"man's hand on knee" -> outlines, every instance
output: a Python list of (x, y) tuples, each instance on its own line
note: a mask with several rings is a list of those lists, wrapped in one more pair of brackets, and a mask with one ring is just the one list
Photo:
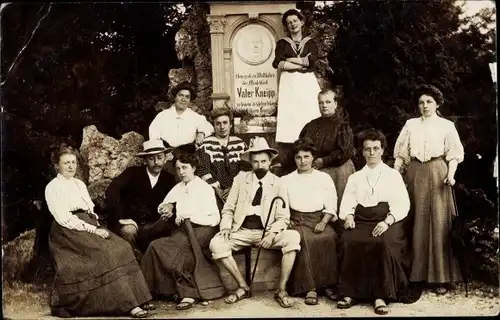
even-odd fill
[(269, 232), (263, 239), (256, 244), (257, 247), (261, 247), (265, 249), (266, 249), (270, 248), (274, 239), (276, 235), (277, 234), (273, 232)]

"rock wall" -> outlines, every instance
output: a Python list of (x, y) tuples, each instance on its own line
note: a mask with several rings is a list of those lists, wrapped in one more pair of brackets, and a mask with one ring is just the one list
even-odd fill
[(33, 229), (22, 234), (10, 242), (2, 246), (2, 278), (4, 281), (21, 280), (27, 279), (26, 272), (34, 270), (28, 270), (31, 261), (33, 261), (34, 255), (35, 234), (35, 230)]
[(142, 145), (144, 141), (144, 137), (136, 132), (130, 132), (123, 134), (120, 140), (118, 140), (99, 132), (95, 125), (84, 127), (82, 142), (80, 148), (80, 152), (84, 166), (88, 168), (88, 179), (87, 183), (89, 192), (92, 199), (99, 208), (104, 208), (105, 192), (111, 180), (120, 174), (127, 168), (133, 166), (140, 166), (145, 162), (134, 155), (142, 150)]

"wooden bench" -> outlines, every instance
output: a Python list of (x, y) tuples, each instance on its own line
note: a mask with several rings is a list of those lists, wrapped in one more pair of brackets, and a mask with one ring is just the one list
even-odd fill
[[(270, 250), (262, 249), (260, 255), (253, 285), (253, 290), (254, 292), (273, 290), (277, 288), (280, 272), (282, 254), (280, 250)], [(253, 270), (257, 254), (258, 248), (249, 247), (233, 253), (233, 257), (237, 263), (239, 269), (243, 274), (247, 284), (250, 284)], [(226, 269), (222, 269), (220, 272), (222, 280), (226, 288), (230, 290), (235, 290), (238, 286), (236, 282)]]

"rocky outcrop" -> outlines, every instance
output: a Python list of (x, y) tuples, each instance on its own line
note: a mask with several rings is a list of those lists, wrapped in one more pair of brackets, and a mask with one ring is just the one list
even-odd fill
[(135, 132), (130, 132), (123, 134), (120, 140), (115, 139), (99, 132), (96, 126), (92, 125), (84, 128), (82, 142), (80, 149), (82, 159), (88, 169), (88, 189), (91, 196), (94, 201), (99, 208), (104, 208), (104, 194), (111, 180), (120, 174), (127, 168), (133, 166), (138, 166), (143, 164), (143, 160), (134, 155), (141, 151), (144, 140), (143, 136)]
[(13, 240), (2, 246), (2, 270), (3, 280), (7, 281), (18, 280), (22, 280), (26, 279), (27, 268), (31, 266), (31, 262), (34, 256), (35, 230), (26, 231)]

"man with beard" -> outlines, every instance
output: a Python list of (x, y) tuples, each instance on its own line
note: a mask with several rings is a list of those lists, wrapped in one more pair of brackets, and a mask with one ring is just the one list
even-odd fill
[(249, 171), (251, 168), (248, 163), (241, 160), (241, 156), (247, 147), (244, 141), (238, 137), (230, 135), (232, 126), (233, 116), (231, 111), (227, 106), (220, 108), (216, 108), (212, 110), (211, 116), (215, 130), (215, 134), (206, 138), (201, 146), (198, 150), (198, 156), (200, 161), (200, 165), (198, 175), (205, 181), (213, 187), (216, 193), (219, 207), (221, 209), (226, 200), (232, 185), (234, 177), (242, 170)]
[(125, 239), (132, 245), (138, 259), (152, 240), (169, 235), (173, 227), (172, 223), (159, 219), (157, 208), (167, 194), (176, 184), (175, 178), (169, 173), (162, 169), (167, 161), (166, 154), (170, 152), (173, 148), (166, 148), (160, 139), (143, 142), (144, 151), (136, 155), (145, 159), (146, 165), (139, 167), (129, 167), (112, 181), (106, 192), (107, 206), (110, 212), (108, 222), (111, 230)]
[[(232, 251), (236, 251), (253, 245), (267, 249), (274, 249), (281, 250), (283, 254), (280, 275), (279, 286), (274, 298), (283, 307), (291, 307), (293, 303), (286, 290), (286, 285), (293, 267), (296, 255), (300, 248), (300, 234), (294, 230), (286, 230), (289, 224), (290, 214), (288, 207), (283, 208), (281, 203), (275, 203), (273, 209), (271, 206), (274, 198), (278, 196), (285, 198), (284, 190), (281, 186), (280, 179), (269, 171), (271, 160), (277, 156), (278, 151), (269, 147), (266, 140), (261, 137), (255, 137), (250, 143), (249, 149), (241, 155), (242, 160), (250, 162), (253, 170), (249, 172), (242, 172), (236, 176), (223, 209), (220, 225), (220, 232), (214, 236), (210, 243), (210, 248), (213, 258), (231, 274), (238, 284), (238, 289), (224, 300), (227, 304), (232, 304), (248, 297), (249, 287), (242, 275), (232, 255)], [(264, 238), (262, 238), (268, 214), (271, 214)]]

